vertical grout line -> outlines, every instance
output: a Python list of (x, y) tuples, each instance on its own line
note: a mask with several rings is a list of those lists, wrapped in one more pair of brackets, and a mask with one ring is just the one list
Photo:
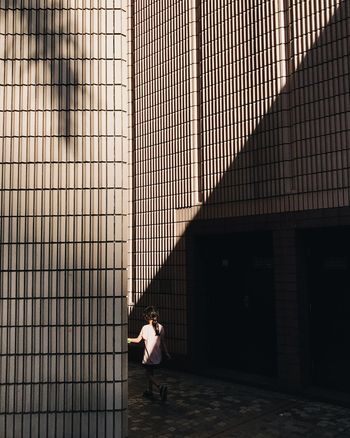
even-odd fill
[[(102, 186), (101, 182), (102, 178), (101, 167), (101, 146), (102, 122), (101, 93), (101, 70), (100, 68), (101, 50), (100, 5), (101, 1), (97, 0), (97, 33), (98, 37), (97, 50), (97, 57), (98, 61), (97, 66), (97, 77), (98, 109), (97, 131), (98, 133), (97, 143), (98, 147), (97, 154), (97, 170), (98, 192), (98, 205), (97, 228), (99, 234), (100, 232), (101, 223), (100, 218), (102, 214), (103, 198), (107, 196), (105, 192), (102, 193)], [(105, 251), (104, 245), (99, 244), (97, 255), (97, 283), (98, 289), (97, 294), (98, 298), (96, 301), (96, 313), (97, 317), (96, 322), (96, 351), (97, 365), (96, 380), (99, 380), (101, 373), (101, 335), (98, 324), (100, 323), (102, 310), (100, 303), (101, 274), (102, 260), (102, 251)], [(98, 433), (101, 412), (100, 409), (102, 395), (100, 389), (100, 385), (95, 385), (97, 418), (96, 425), (96, 438)]]
[[(91, 210), (91, 203), (87, 203), (85, 197), (88, 195), (91, 200), (91, 180), (88, 180), (86, 173), (87, 166), (86, 147), (87, 149), (86, 138), (87, 127), (86, 124), (86, 99), (84, 89), (86, 81), (85, 72), (86, 58), (86, 5), (84, 0), (82, 3), (82, 11), (77, 10), (76, 14), (80, 13), (82, 21), (81, 29), (82, 35), (82, 45), (81, 50), (82, 54), (81, 73), (80, 75), (81, 79), (81, 108), (79, 105), (78, 109), (81, 113), (82, 135), (82, 170), (83, 214), (81, 218), (81, 239), (84, 243), (84, 269), (86, 268), (88, 256), (86, 253), (87, 248), (91, 249), (91, 241), (94, 240), (92, 236), (86, 232), (86, 219), (85, 214), (89, 214), (87, 206), (88, 204)], [(83, 353), (84, 341), (87, 335), (85, 308), (85, 301), (87, 294), (89, 302), (91, 293), (90, 282), (88, 281), (89, 288), (87, 291), (87, 283), (86, 272), (85, 269), (82, 283), (83, 291), (80, 302), (80, 328), (79, 351)], [(90, 383), (86, 383), (86, 377), (84, 371), (84, 367), (87, 355), (81, 353), (79, 373), (81, 387), (90, 387)], [(80, 390), (80, 401), (81, 410), (85, 403), (84, 397), (85, 391)], [(88, 410), (87, 417), (87, 434), (89, 437), (89, 425), (90, 413)]]
[[(6, 222), (4, 218), (6, 212), (4, 208), (5, 202), (5, 192), (4, 188), (5, 184), (5, 170), (7, 167), (5, 158), (6, 141), (5, 137), (6, 123), (6, 113), (4, 110), (0, 129), (2, 133), (2, 139), (0, 155), (1, 156), (2, 170), (0, 178), (0, 204), (1, 208), (0, 221), (0, 298), (4, 304), (7, 297), (8, 300), (8, 293), (6, 294), (4, 290), (5, 281), (4, 277), (8, 277), (8, 273), (5, 273), (5, 269), (4, 246), (2, 245), (5, 240), (5, 234), (4, 230)], [(4, 333), (5, 329), (4, 318), (4, 312), (6, 316), (6, 307), (5, 303), (0, 313), (0, 345), (4, 346)], [(6, 357), (3, 356), (4, 351), (2, 349), (2, 354), (0, 357), (0, 377), (6, 375)], [(6, 85), (6, 59), (4, 61), (3, 75), (0, 71), (0, 82)], [(2, 400), (4, 399), (3, 395), (6, 390), (6, 382), (2, 381), (0, 387), (0, 396)], [(5, 435), (6, 431), (5, 427), (6, 421), (6, 413), (4, 416), (3, 408), (1, 415), (4, 419), (0, 432), (1, 432)], [(4, 90), (1, 103), (4, 109), (6, 109), (6, 86)], [(4, 21), (5, 43), (6, 48), (6, 34), (7, 24), (6, 15)], [(9, 236), (7, 239), (7, 245), (9, 242)], [(9, 223), (9, 215), (7, 212), (8, 221)]]
[[(62, 84), (65, 90), (65, 100), (63, 104), (63, 125), (59, 134), (63, 137), (64, 143), (66, 148), (73, 148), (70, 151), (70, 173), (72, 178), (73, 188), (73, 203), (72, 220), (69, 224), (68, 232), (69, 236), (69, 251), (71, 266), (68, 267), (73, 270), (72, 280), (72, 287), (66, 299), (66, 304), (67, 314), (65, 328), (67, 339), (67, 353), (68, 375), (65, 379), (65, 384), (71, 387), (69, 404), (66, 408), (70, 415), (72, 438), (75, 438), (77, 431), (76, 427), (77, 419), (76, 407), (77, 401), (77, 385), (74, 381), (75, 377), (74, 334), (72, 324), (74, 320), (75, 312), (75, 304), (78, 299), (78, 279), (79, 273), (77, 260), (80, 254), (77, 250), (76, 237), (76, 226), (78, 214), (78, 205), (79, 201), (78, 186), (78, 169), (75, 130), (76, 112), (70, 113), (71, 105), (75, 103), (75, 87), (71, 85), (71, 66), (75, 67), (75, 50), (69, 43), (69, 39), (74, 31), (74, 21), (72, 25), (70, 17), (65, 17), (65, 24), (68, 37), (64, 42), (63, 49), (63, 57), (67, 56), (68, 62), (63, 61), (64, 75), (62, 75)], [(63, 13), (68, 15), (69, 8), (65, 7), (63, 2)], [(75, 0), (71, 0), (72, 6), (74, 10)]]
[[(60, 396), (60, 389), (61, 385), (59, 381), (60, 371), (59, 365), (60, 361), (59, 358), (62, 353), (60, 349), (61, 339), (60, 340), (61, 328), (60, 309), (61, 307), (60, 302), (64, 299), (61, 293), (62, 281), (62, 273), (61, 271), (63, 262), (62, 257), (62, 250), (63, 244), (62, 239), (63, 219), (61, 216), (65, 210), (67, 216), (66, 206), (66, 202), (63, 207), (62, 196), (66, 191), (67, 183), (61, 172), (66, 171), (66, 167), (63, 161), (61, 145), (57, 137), (54, 143), (58, 150), (57, 157), (58, 157), (57, 170), (57, 208), (56, 213), (57, 227), (56, 231), (57, 253), (57, 269), (56, 273), (55, 296), (55, 336), (52, 338), (55, 346), (54, 374), (55, 378), (54, 389), (55, 398), (53, 404), (55, 410), (54, 425), (54, 438), (59, 438), (59, 426), (61, 423), (59, 419), (62, 414), (59, 412)], [(55, 107), (54, 88), (58, 86), (55, 82), (56, 79), (51, 76), (51, 108)], [(57, 24), (56, 21), (60, 15), (56, 8), (57, 4), (54, 3), (55, 8), (52, 14), (52, 28), (56, 29)], [(57, 50), (53, 40), (52, 43), (52, 56), (51, 63), (56, 63)], [(59, 117), (59, 105), (56, 101), (57, 107), (56, 117)], [(63, 184), (65, 180), (65, 185)]]
[(129, 281), (130, 285), (130, 289), (128, 303), (129, 306), (133, 306), (137, 302), (135, 295), (137, 291), (136, 278), (136, 222), (136, 213), (137, 211), (135, 203), (133, 202), (136, 183), (136, 129), (135, 88), (135, 6), (135, 0), (130, 0), (128, 8), (129, 14), (128, 20), (129, 50), (128, 82), (129, 86), (129, 138), (128, 142), (129, 146), (129, 156), (131, 157), (131, 161), (128, 165), (130, 173), (129, 178), (130, 182), (129, 193), (130, 198), (129, 201), (130, 208), (129, 215), (130, 219), (129, 226), (130, 227), (129, 236), (131, 256), (131, 265)]
[[(32, 180), (33, 202), (32, 212), (33, 216), (32, 231), (33, 238), (32, 257), (33, 262), (32, 266), (31, 285), (31, 313), (30, 344), (31, 348), (30, 363), (29, 395), (29, 405), (33, 407), (34, 393), (34, 388), (33, 381), (34, 377), (35, 361), (34, 350), (33, 346), (35, 345), (35, 328), (34, 324), (35, 318), (36, 298), (36, 293), (35, 289), (36, 285), (36, 257), (38, 244), (36, 223), (38, 215), (37, 212), (37, 200), (36, 179), (37, 169), (35, 157), (35, 150), (31, 155), (31, 150), (34, 146), (34, 140), (30, 141), (31, 128), (30, 127), (32, 106), (31, 103), (33, 99), (33, 88), (32, 84), (33, 74), (33, 70), (30, 66), (28, 61), (27, 70), (28, 68), (28, 75), (27, 80), (29, 85), (28, 96), (28, 108), (26, 116), (26, 128), (27, 132), (26, 153), (26, 160), (33, 158), (32, 171), (33, 171)], [(30, 409), (29, 420), (29, 432), (31, 435), (33, 428), (33, 414), (32, 409)], [(29, 54), (31, 48), (29, 37), (27, 40), (27, 50)]]
[[(46, 339), (47, 345), (44, 345), (44, 351), (48, 352), (44, 356), (46, 367), (46, 374), (44, 378), (46, 382), (47, 391), (46, 408), (46, 434), (49, 435), (49, 406), (52, 392), (51, 381), (51, 366), (52, 360), (50, 352), (51, 344), (50, 334), (51, 330), (50, 326), (51, 322), (52, 286), (53, 276), (54, 254), (55, 250), (53, 236), (53, 194), (54, 158), (54, 142), (52, 134), (52, 130), (54, 117), (54, 112), (50, 110), (50, 137), (49, 141), (50, 149), (50, 155), (49, 160), (46, 160), (45, 167), (49, 167), (48, 171), (50, 180), (45, 182), (45, 193), (48, 198), (47, 203), (49, 209), (48, 216), (48, 228), (47, 245), (49, 253), (47, 259), (47, 280), (48, 290), (46, 294), (47, 305), (47, 309), (44, 308), (44, 317), (47, 310), (47, 314), (44, 323), (46, 334)], [(46, 119), (45, 115), (47, 102), (48, 74), (47, 67), (43, 72), (43, 98), (42, 117), (43, 119), (41, 145), (47, 142), (47, 132)], [(51, 46), (47, 46), (46, 53), (43, 54), (44, 62), (48, 63), (52, 56)], [(45, 20), (43, 32), (45, 37), (52, 28), (49, 21)], [(44, 9), (45, 18), (48, 19), (48, 5), (45, 0)]]
[[(110, 410), (109, 396), (113, 387), (112, 406), (114, 406), (114, 382), (111, 384), (108, 377), (109, 375), (108, 371), (113, 364), (113, 352), (109, 348), (110, 321), (108, 318), (108, 308), (111, 302), (111, 307), (115, 310), (115, 293), (110, 295), (107, 291), (107, 278), (110, 267), (114, 277), (115, 269), (115, 249), (116, 251), (115, 237), (113, 240), (113, 250), (110, 254), (110, 249), (111, 245), (108, 240), (107, 228), (109, 228), (109, 218), (113, 219), (111, 227), (114, 234), (115, 206), (115, 164), (114, 160), (110, 160), (109, 144), (111, 128), (114, 140), (115, 119), (114, 106), (114, 90), (110, 93), (113, 104), (111, 108), (107, 101), (109, 96), (108, 63), (108, 45), (107, 41), (108, 27), (108, 5), (103, 5), (103, 31), (102, 38), (104, 50), (103, 55), (104, 60), (103, 81), (105, 117), (105, 137), (103, 145), (103, 167), (105, 175), (106, 201), (106, 209), (102, 218), (101, 237), (105, 243), (105, 260), (102, 272), (103, 315), (104, 352), (103, 377), (105, 414), (104, 423), (104, 434), (107, 436), (109, 426)], [(114, 66), (114, 42), (113, 40), (111, 59)], [(113, 116), (113, 125), (109, 125), (110, 116)], [(113, 176), (113, 184), (111, 188), (110, 179)], [(112, 262), (111, 268), (108, 263), (109, 257)], [(108, 203), (111, 198), (112, 200), (111, 204)], [(113, 334), (111, 336), (113, 340)]]
[[(80, 296), (79, 302), (77, 306), (77, 317), (75, 322), (76, 328), (76, 348), (79, 353), (79, 358), (76, 369), (79, 386), (79, 402), (80, 410), (84, 412), (84, 408), (87, 384), (84, 374), (84, 363), (86, 355), (83, 349), (83, 340), (86, 334), (85, 305), (86, 300), (90, 298), (90, 292), (87, 287), (87, 263), (88, 253), (87, 249), (89, 244), (93, 238), (86, 233), (86, 225), (85, 220), (88, 216), (88, 206), (87, 195), (90, 195), (91, 184), (87, 177), (86, 158), (86, 132), (85, 107), (86, 103), (85, 98), (85, 72), (86, 50), (85, 20), (86, 16), (85, 6), (82, 1), (81, 7), (76, 3), (76, 9), (74, 13), (76, 22), (76, 35), (81, 35), (81, 46), (75, 42), (76, 60), (74, 70), (75, 86), (77, 90), (76, 109), (78, 115), (77, 130), (77, 147), (80, 154), (81, 192), (82, 199), (81, 206), (81, 214), (78, 224), (78, 232), (80, 236), (81, 252), (81, 273)], [(83, 418), (82, 425), (82, 431), (86, 430), (86, 418)]]
[[(70, 241), (69, 228), (70, 220), (73, 214), (71, 210), (71, 198), (72, 186), (70, 170), (70, 154), (66, 151), (64, 167), (65, 171), (66, 186), (65, 195), (65, 202), (68, 211), (64, 221), (64, 240), (65, 244), (64, 257), (64, 288), (62, 296), (62, 304), (59, 309), (60, 315), (60, 322), (62, 326), (61, 334), (63, 338), (61, 341), (63, 347), (62, 356), (60, 359), (60, 368), (62, 371), (62, 394), (63, 416), (62, 425), (65, 434), (67, 434), (69, 426), (68, 405), (67, 377), (68, 373), (68, 367), (67, 324), (67, 319), (68, 309), (67, 304), (70, 287), (70, 278), (71, 280), (75, 272), (68, 270), (70, 258), (70, 245), (66, 243)], [(63, 66), (61, 61), (63, 58), (63, 53), (62, 40), (60, 39), (58, 43), (58, 58), (60, 61), (58, 67), (58, 80), (60, 88), (63, 78)], [(62, 125), (64, 118), (64, 113), (62, 108), (64, 108), (64, 103), (63, 98), (67, 99), (67, 89), (65, 88), (65, 95), (59, 94), (58, 99), (59, 116), (58, 126)], [(59, 0), (59, 29), (63, 29), (63, 0)], [(58, 139), (59, 147), (63, 149), (64, 139), (58, 131)]]
[[(5, 351), (6, 355), (6, 373), (5, 377), (7, 383), (9, 380), (9, 376), (10, 360), (9, 356), (10, 334), (10, 302), (12, 281), (11, 268), (11, 257), (12, 235), (12, 225), (13, 221), (12, 214), (12, 175), (11, 156), (12, 152), (11, 147), (11, 137), (5, 146), (10, 148), (9, 161), (10, 164), (7, 166), (9, 170), (8, 175), (9, 180), (8, 193), (9, 208), (8, 213), (9, 217), (8, 232), (9, 239), (7, 250), (7, 258), (8, 280), (7, 285), (8, 287), (6, 309), (7, 322), (6, 339), (6, 347)], [(7, 434), (9, 419), (9, 385), (7, 384), (5, 388), (5, 433)], [(10, 20), (6, 14), (5, 29), (5, 47), (8, 47), (8, 27), (10, 27)], [(4, 79), (6, 84), (8, 84), (8, 77), (9, 63), (13, 62), (6, 57), (5, 68), (5, 75)], [(10, 123), (10, 132), (12, 129), (12, 113), (10, 109), (10, 114), (6, 117), (9, 119), (5, 121), (6, 129)], [(8, 104), (12, 105), (9, 101), (9, 87), (8, 85), (5, 94), (5, 104), (8, 111)]]
[[(12, 309), (14, 306), (14, 324), (15, 328), (14, 332), (15, 338), (13, 355), (14, 353), (14, 367), (13, 371), (14, 375), (13, 385), (14, 407), (13, 411), (14, 427), (14, 434), (17, 434), (16, 421), (16, 414), (20, 411), (19, 406), (20, 402), (17, 398), (17, 392), (16, 390), (19, 386), (19, 366), (20, 356), (19, 352), (20, 348), (20, 335), (21, 331), (20, 327), (19, 312), (20, 300), (19, 287), (21, 272), (21, 257), (24, 250), (24, 241), (21, 245), (21, 223), (22, 219), (21, 214), (22, 206), (21, 185), (23, 178), (19, 161), (20, 153), (20, 136), (18, 135), (16, 140), (14, 140), (14, 146), (17, 150), (14, 159), (13, 164), (17, 169), (17, 179), (15, 187), (17, 191), (16, 222), (16, 240), (17, 244), (16, 257), (16, 275), (14, 301), (11, 305)], [(14, 103), (13, 107), (16, 127), (20, 129), (19, 108), (16, 108), (16, 88), (18, 88), (19, 98), (19, 106), (21, 102), (20, 81), (18, 87), (14, 86), (13, 93)], [(13, 67), (13, 73), (12, 86), (17, 85), (16, 79), (19, 68), (19, 74), (21, 68), (16, 61)], [(21, 57), (21, 48), (20, 45), (16, 47), (15, 58)], [(18, 113), (18, 120), (15, 119)], [(19, 47), (19, 53), (16, 52)]]
[[(73, 109), (76, 116), (75, 132), (77, 148), (81, 148), (80, 154), (81, 158), (79, 165), (81, 176), (81, 212), (79, 220), (80, 224), (81, 260), (81, 267), (82, 271), (81, 278), (79, 296), (79, 317), (74, 328), (77, 334), (76, 345), (78, 349), (77, 358), (79, 357), (77, 365), (77, 379), (79, 391), (79, 432), (81, 437), (83, 433), (84, 423), (83, 415), (85, 390), (85, 380), (83, 372), (84, 368), (85, 350), (84, 351), (85, 339), (85, 329), (84, 320), (85, 316), (84, 307), (84, 299), (86, 295), (86, 290), (90, 290), (86, 274), (86, 260), (87, 258), (86, 249), (88, 245), (85, 233), (85, 224), (86, 202), (85, 198), (87, 189), (86, 172), (85, 164), (86, 160), (85, 146), (86, 148), (85, 129), (83, 106), (83, 86), (84, 64), (85, 51), (84, 48), (84, 38), (82, 38), (82, 47), (78, 47), (78, 43), (73, 43), (74, 47), (74, 67), (73, 71), (74, 85), (74, 94), (75, 96)], [(79, 10), (79, 4), (76, 3), (74, 13), (74, 35), (78, 35), (84, 29), (84, 11), (83, 4)], [(81, 72), (78, 70), (81, 65)], [(82, 21), (80, 25), (77, 22)]]
[[(95, 52), (95, 37), (92, 32), (94, 21), (94, 10), (87, 0), (84, 4), (88, 10), (89, 22), (88, 26), (90, 30), (89, 39), (89, 88), (90, 92), (89, 111), (89, 120), (90, 136), (88, 157), (89, 159), (89, 172), (92, 189), (90, 189), (90, 205), (89, 236), (94, 235), (96, 218), (98, 213), (96, 210), (96, 195), (98, 191), (95, 181), (94, 148), (95, 150), (95, 115), (96, 111), (95, 100), (95, 92), (96, 86), (94, 83), (95, 79), (94, 70), (96, 61), (94, 60)], [(94, 330), (92, 326), (94, 314), (93, 300), (88, 299), (87, 313), (89, 324), (87, 338), (85, 341), (88, 351), (88, 399), (87, 403), (89, 412), (88, 417), (88, 436), (93, 436), (94, 431), (94, 422), (96, 419), (96, 412), (93, 412), (93, 378), (95, 371), (95, 356), (92, 350)], [(94, 270), (94, 262), (96, 250), (96, 245), (90, 242), (89, 251), (89, 282), (91, 295), (96, 287), (95, 282), (97, 281), (96, 274)]]
[[(103, 110), (105, 115), (104, 126), (104, 139), (102, 145), (102, 149), (103, 153), (101, 158), (102, 166), (102, 175), (104, 175), (105, 181), (104, 180), (105, 186), (102, 188), (105, 190), (106, 204), (105, 210), (101, 219), (101, 223), (99, 235), (99, 240), (102, 240), (105, 249), (105, 253), (103, 258), (104, 264), (101, 268), (101, 288), (100, 286), (102, 305), (102, 318), (100, 322), (100, 329), (103, 334), (102, 339), (103, 339), (102, 352), (104, 355), (104, 359), (102, 362), (100, 384), (103, 389), (104, 398), (103, 405), (105, 408), (103, 429), (101, 432), (106, 436), (107, 428), (107, 420), (108, 416), (107, 405), (107, 400), (109, 388), (106, 381), (107, 369), (109, 361), (107, 345), (107, 334), (108, 332), (106, 323), (107, 319), (107, 310), (106, 289), (105, 285), (106, 281), (107, 270), (108, 246), (104, 224), (107, 226), (108, 209), (108, 200), (109, 186), (108, 181), (109, 173), (107, 150), (108, 132), (108, 114), (110, 110), (107, 104), (107, 97), (108, 93), (107, 84), (107, 69), (106, 65), (107, 53), (107, 44), (106, 40), (107, 26), (107, 10), (105, 5), (100, 8), (102, 8), (102, 15), (104, 26), (102, 29), (100, 39), (103, 43), (103, 50), (102, 55), (104, 68), (100, 87), (101, 89), (103, 84)], [(112, 256), (114, 260), (114, 250)]]
[[(42, 159), (41, 163), (42, 172), (37, 174), (39, 188), (41, 193), (37, 196), (40, 198), (40, 219), (41, 223), (39, 243), (40, 241), (40, 260), (39, 264), (40, 276), (39, 284), (37, 285), (39, 302), (36, 311), (36, 318), (38, 318), (38, 332), (34, 342), (38, 342), (38, 351), (35, 352), (35, 358), (38, 363), (36, 365), (38, 380), (37, 384), (38, 390), (38, 397), (37, 424), (38, 434), (40, 434), (42, 417), (41, 413), (42, 391), (42, 358), (41, 354), (42, 342), (42, 316), (41, 307), (42, 295), (44, 287), (44, 271), (43, 267), (45, 258), (45, 247), (43, 244), (45, 237), (45, 233), (46, 219), (44, 210), (45, 206), (43, 192), (43, 186), (45, 179), (45, 173), (46, 149), (43, 147), (42, 154)], [(34, 161), (38, 163), (38, 146), (39, 122), (38, 117), (39, 101), (40, 97), (39, 93), (39, 89), (36, 85), (35, 89), (34, 124), (33, 130), (34, 138)], [(40, 83), (40, 66), (36, 61), (35, 66), (35, 76), (34, 83), (36, 84)], [(38, 8), (36, 10), (35, 33), (40, 33)], [(40, 54), (38, 51), (38, 45), (36, 44), (34, 49), (35, 51), (35, 58), (36, 60), (40, 59)]]
[[(116, 122), (115, 124), (116, 117), (115, 104), (116, 100), (115, 67), (116, 50), (114, 37), (113, 39), (113, 54), (112, 58), (113, 72), (113, 118), (114, 122), (113, 131), (113, 182), (114, 180), (113, 189), (113, 199), (114, 203), (113, 210), (113, 241), (115, 240), (116, 232), (116, 190), (115, 186), (116, 174), (116, 144), (115, 140), (116, 136)], [(112, 355), (112, 363), (113, 369), (112, 373), (113, 385), (113, 411), (115, 411), (117, 403), (115, 395), (114, 386), (116, 378), (115, 373), (115, 363), (116, 359), (115, 348), (115, 342), (113, 342)], [(114, 253), (113, 256), (113, 282), (112, 280), (113, 288), (113, 308), (115, 308), (115, 270), (116, 262)], [(112, 28), (115, 35), (115, 20), (114, 9), (106, 9), (106, 35), (107, 33), (107, 20), (108, 22), (107, 14), (111, 14), (113, 22)], [(111, 296), (108, 288), (109, 284), (107, 280), (108, 271), (106, 269), (105, 291), (106, 295)], [(112, 427), (112, 434), (116, 433), (115, 417), (113, 414)], [(114, 341), (116, 319), (113, 311), (113, 339)], [(107, 228), (109, 223), (107, 219), (106, 224), (106, 242), (107, 240), (108, 232)], [(108, 154), (111, 152), (108, 146), (107, 151), (106, 159), (108, 162)], [(105, 37), (106, 45), (106, 52), (107, 50), (107, 36)]]
[[(96, 220), (95, 199), (94, 194), (96, 191), (94, 166), (93, 162), (94, 144), (95, 140), (94, 133), (95, 94), (94, 77), (94, 38), (91, 31), (93, 24), (93, 11), (90, 7), (89, 12), (89, 23), (90, 33), (89, 37), (90, 45), (89, 57), (90, 95), (89, 121), (90, 129), (89, 156), (90, 180), (93, 185), (94, 189), (90, 190), (90, 211), (93, 213), (90, 218), (89, 225), (89, 235), (93, 235), (94, 229), (94, 224)], [(92, 425), (93, 423), (92, 418), (96, 417), (95, 414), (91, 415), (92, 405), (92, 383), (95, 363), (93, 354), (91, 350), (92, 343), (93, 329), (92, 325), (93, 307), (90, 299), (88, 305), (88, 312), (89, 324), (88, 335), (86, 343), (89, 349), (88, 360), (89, 365), (88, 370), (88, 405), (89, 411), (88, 420), (89, 418), (88, 432), (89, 436), (93, 434)], [(95, 278), (93, 269), (95, 248), (92, 242), (90, 245), (89, 258), (89, 276), (90, 290), (94, 291), (94, 284)]]
[[(25, 170), (23, 179), (26, 181), (22, 186), (22, 190), (25, 190), (24, 197), (24, 209), (23, 226), (24, 259), (23, 274), (20, 278), (22, 278), (23, 282), (19, 287), (23, 287), (22, 299), (23, 305), (22, 318), (23, 334), (21, 354), (22, 370), (20, 382), (22, 389), (21, 421), (21, 437), (24, 438), (24, 407), (26, 402), (25, 379), (25, 357), (27, 333), (26, 314), (27, 316), (28, 299), (24, 284), (26, 284), (28, 268), (28, 243), (29, 239), (28, 232), (28, 181), (28, 161), (26, 155), (25, 160)], [(23, 61), (24, 57), (23, 53), (24, 37), (24, 31), (23, 14), (21, 14), (19, 29), (20, 37), (20, 60), (19, 85), (20, 89), (19, 106), (19, 110), (23, 111), (23, 107), (25, 104), (23, 101), (23, 89), (25, 86), (23, 79)], [(23, 148), (22, 133), (23, 129), (22, 122), (22, 113), (19, 112), (19, 131), (18, 135), (19, 149), (19, 162), (23, 163)]]

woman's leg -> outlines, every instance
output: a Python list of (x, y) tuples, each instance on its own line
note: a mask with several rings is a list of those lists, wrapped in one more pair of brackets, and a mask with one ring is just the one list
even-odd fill
[(160, 385), (160, 383), (155, 379), (154, 374), (154, 367), (150, 366), (149, 366), (145, 368), (146, 370), (146, 374), (148, 381), (148, 391), (144, 392), (144, 396), (153, 398), (153, 385), (155, 385), (159, 391), (160, 393), (161, 399), (164, 403), (167, 399), (167, 386), (165, 385)]
[(148, 384), (149, 392), (152, 393), (153, 391), (153, 385), (154, 385), (159, 389), (160, 386), (158, 382), (154, 377), (154, 368), (151, 366), (150, 366), (146, 368), (146, 372), (148, 380)]

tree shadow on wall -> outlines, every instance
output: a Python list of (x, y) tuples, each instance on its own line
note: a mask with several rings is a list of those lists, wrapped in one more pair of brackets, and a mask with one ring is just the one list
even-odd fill
[(51, 99), (50, 106), (45, 110), (57, 113), (57, 126), (55, 134), (65, 138), (67, 145), (71, 141), (70, 136), (74, 134), (74, 113), (79, 107), (78, 102), (86, 92), (81, 76), (81, 69), (83, 58), (82, 48), (78, 45), (77, 36), (72, 33), (77, 33), (69, 16), (69, 10), (63, 8), (60, 2), (52, 3), (51, 7), (29, 7), (21, 0), (1, 0), (2, 23), (6, 23), (7, 29), (2, 29), (6, 34), (4, 53), (4, 62), (20, 60), (28, 62), (28, 73), (34, 63), (36, 67), (35, 79), (30, 81), (32, 85), (51, 86)]
[[(350, 161), (349, 148), (348, 120), (350, 111), (348, 22), (349, 18), (348, 5), (343, 1), (298, 66), (289, 76), (285, 86), (244, 144), (230, 166), (193, 219), (167, 259), (133, 308), (130, 314), (130, 331), (136, 335), (142, 323), (142, 309), (151, 304), (156, 305), (160, 310), (170, 340), (178, 338), (178, 326), (183, 325), (185, 334), (188, 321), (178, 321), (177, 315), (184, 314), (184, 304), (180, 305), (176, 295), (190, 295), (194, 292), (185, 274), (194, 269), (186, 258), (189, 249), (185, 247), (194, 225), (199, 220), (215, 219), (216, 205), (225, 206), (229, 212), (226, 218), (266, 213), (276, 213), (293, 210), (297, 202), (300, 210), (323, 208), (324, 197), (328, 197), (328, 204), (348, 206), (349, 186), (348, 162)], [(186, 262), (185, 272), (180, 266)], [(134, 241), (133, 254), (136, 249)]]

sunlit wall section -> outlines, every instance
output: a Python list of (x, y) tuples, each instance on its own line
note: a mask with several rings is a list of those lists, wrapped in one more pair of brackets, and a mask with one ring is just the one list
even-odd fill
[(126, 435), (127, 375), (125, 349), (126, 330), (125, 275), (124, 264), (126, 216), (127, 155), (126, 130), (126, 1), (118, 0), (25, 2), (10, 0), (0, 2), (0, 121), (1, 147), (0, 185), (1, 191), (0, 246), (0, 436), (5, 438), (52, 437), (121, 437)]
[[(189, 38), (190, 32), (190, 2), (177, 1), (165, 2), (157, 0), (153, 2), (137, 1), (131, 2), (130, 17), (132, 65), (131, 72), (133, 90), (132, 95), (132, 142), (133, 172), (132, 261), (133, 270), (130, 302), (132, 307), (136, 304), (131, 323), (132, 330), (137, 333), (143, 323), (141, 312), (146, 304), (153, 304), (159, 307), (161, 319), (166, 325), (170, 348), (182, 353), (185, 347), (184, 338), (185, 305), (183, 269), (179, 268), (176, 259), (183, 248), (177, 248), (177, 255), (169, 263), (169, 271), (167, 275), (153, 280), (175, 247), (177, 230), (174, 224), (177, 209), (190, 205), (192, 188), (191, 169), (191, 137), (190, 60), (191, 42)], [(143, 292), (148, 288), (148, 294), (143, 298)]]

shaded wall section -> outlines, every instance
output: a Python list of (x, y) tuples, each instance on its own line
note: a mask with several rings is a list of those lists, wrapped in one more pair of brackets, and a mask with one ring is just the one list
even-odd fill
[[(195, 15), (187, 14), (181, 32), (176, 31), (178, 16), (168, 7), (156, 1), (154, 8), (159, 9), (151, 15), (135, 5), (135, 44), (153, 70), (150, 77), (142, 70), (135, 85), (134, 102), (146, 103), (157, 77), (169, 87), (163, 95), (164, 105), (154, 105), (146, 117), (135, 104), (134, 123), (140, 129), (133, 141), (134, 158), (133, 167), (133, 255), (136, 268), (133, 272), (131, 326), (136, 333), (142, 323), (141, 309), (151, 302), (159, 307), (168, 332), (172, 351), (186, 355), (188, 337), (188, 287), (186, 253), (191, 249), (186, 247), (188, 226), (202, 221), (280, 215), (274, 226), (278, 229), (289, 213), (346, 207), (349, 203), (349, 34), (349, 5), (346, 1), (314, 2), (264, 1), (253, 5), (236, 1), (230, 2), (194, 1)], [(278, 308), (277, 321), (294, 328), (293, 349), (298, 349), (298, 305), (295, 285), (290, 289), (288, 274), (282, 281), (278, 273), (276, 283), (281, 286), (276, 299), (284, 303)], [(184, 155), (177, 145), (186, 129), (194, 120), (198, 120), (197, 154)], [(161, 17), (153, 30), (160, 40), (153, 39), (153, 48), (142, 43), (143, 30), (157, 14)], [(171, 102), (172, 92), (179, 97), (178, 102), (191, 95), (190, 106), (199, 109), (183, 116)], [(281, 264), (284, 274), (291, 272), (295, 275), (295, 258), (293, 254)], [(190, 92), (191, 75), (186, 73), (187, 66), (196, 73), (195, 99)], [(186, 187), (185, 191), (198, 191), (198, 197), (185, 198), (177, 187)], [(181, 55), (192, 42), (198, 56)], [(164, 107), (165, 128), (161, 130), (158, 116)], [(280, 240), (282, 253), (289, 241), (287, 237)], [(196, 27), (196, 39), (191, 41), (190, 27)], [(178, 60), (171, 69), (166, 66), (177, 54)], [(288, 355), (280, 359), (286, 363), (292, 360)], [(181, 86), (185, 86), (185, 97), (181, 97)], [(152, 140), (149, 144), (144, 141), (146, 135)], [(142, 64), (135, 58), (135, 68)], [(165, 19), (170, 24), (163, 30)]]
[(0, 246), (0, 436), (8, 438), (21, 437), (105, 437), (126, 435), (127, 373), (124, 341), (126, 337), (125, 263), (127, 127), (126, 122), (127, 99), (126, 86), (126, 1), (93, 2), (63, 1), (32, 2), (0, 0), (0, 123), (1, 145), (0, 187), (1, 191)]

